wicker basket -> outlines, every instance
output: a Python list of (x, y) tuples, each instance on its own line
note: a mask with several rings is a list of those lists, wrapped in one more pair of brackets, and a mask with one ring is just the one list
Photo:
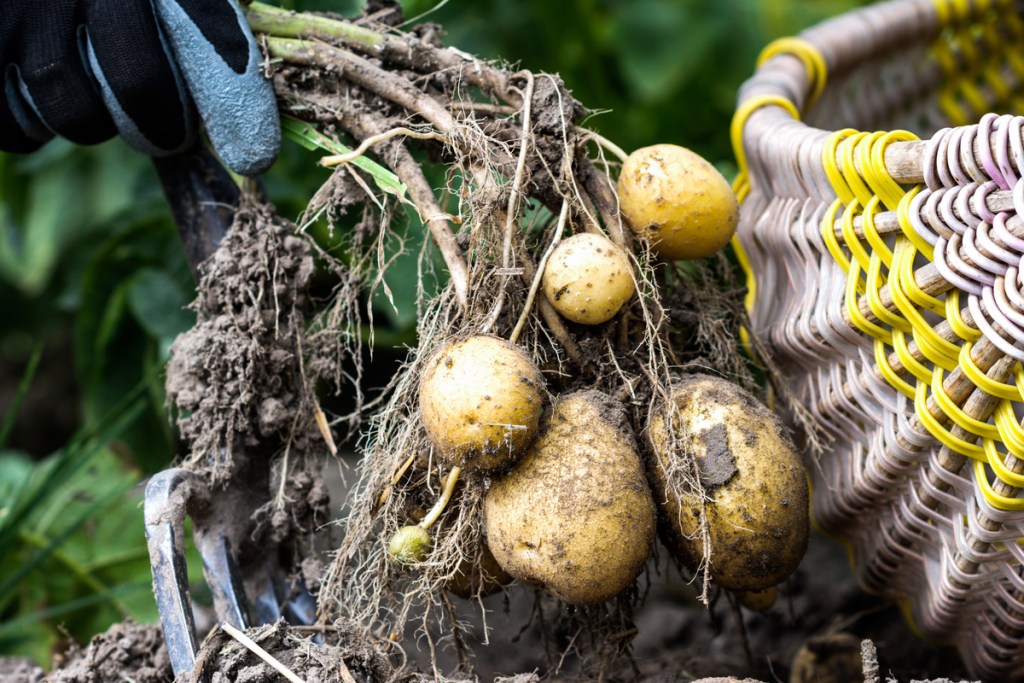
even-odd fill
[(742, 88), (732, 130), (741, 172), (736, 187), (743, 203), (737, 248), (750, 274), (751, 328), (781, 365), (799, 399), (833, 440), (814, 471), (814, 515), (819, 528), (848, 542), (859, 580), (866, 589), (899, 600), (923, 636), (956, 645), (973, 674), (989, 679), (1024, 679), (1024, 339), (1024, 118), (1010, 115), (1024, 109), (1024, 4), (1012, 2), (900, 0), (849, 13), (768, 47), (755, 74)]

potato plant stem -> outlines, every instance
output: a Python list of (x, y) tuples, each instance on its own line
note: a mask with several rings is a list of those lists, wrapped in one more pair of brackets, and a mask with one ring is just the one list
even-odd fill
[(428, 530), (444, 511), (453, 494), (457, 482), (461, 473), (461, 468), (455, 465), (450, 472), (441, 495), (439, 499), (425, 517), (419, 522), (418, 526), (424, 530)]
[(417, 114), (432, 124), (443, 135), (447, 136), (451, 145), (456, 142), (454, 134), (456, 127), (453, 115), (437, 100), (418, 89), (408, 81), (345, 49), (321, 43), (287, 38), (267, 37), (266, 47), (271, 57), (292, 63), (338, 69), (344, 77), (353, 83)]
[(466, 82), (481, 88), (484, 92), (497, 95), (515, 108), (521, 105), (514, 92), (509, 92), (506, 73), (492, 65), (454, 48), (439, 48), (408, 35), (384, 33), (349, 22), (316, 15), (283, 10), (258, 2), (252, 2), (246, 10), (247, 21), (255, 33), (279, 38), (302, 38), (332, 43), (341, 42), (355, 50), (379, 58), (390, 67), (411, 68), (426, 73), (451, 70), (462, 71)]
[(316, 38), (354, 43), (376, 50), (381, 50), (386, 44), (389, 37), (365, 27), (316, 15), (285, 10), (259, 2), (253, 2), (245, 9), (245, 16), (253, 32), (286, 38)]

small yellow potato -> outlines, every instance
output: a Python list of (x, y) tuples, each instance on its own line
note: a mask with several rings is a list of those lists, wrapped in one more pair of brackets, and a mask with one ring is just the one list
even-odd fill
[(724, 248), (736, 231), (739, 217), (738, 203), (729, 183), (712, 165), (696, 153), (676, 145), (660, 144), (635, 150), (623, 164), (618, 181), (618, 189), (621, 211), (637, 235), (648, 242), (655, 253), (662, 258), (669, 260), (704, 258)]
[[(696, 571), (706, 558), (700, 532), (701, 500), (681, 479), (687, 465), (679, 460), (689, 452), (696, 460), (696, 468), (708, 499), (705, 507), (710, 536), (710, 577), (717, 585), (737, 591), (760, 591), (778, 585), (796, 569), (806, 550), (809, 530), (809, 497), (806, 471), (780, 419), (747, 391), (724, 379), (703, 375), (685, 375), (672, 385), (671, 404), (654, 412), (648, 422), (647, 436), (653, 452), (652, 479), (661, 514), (662, 538), (668, 548), (683, 564)], [(678, 442), (671, 445), (666, 416), (673, 418)]]
[(633, 583), (651, 553), (656, 528), (654, 504), (623, 406), (600, 392), (589, 390), (571, 394), (557, 401), (545, 418), (539, 436), (519, 465), (493, 482), (483, 501), (487, 540), (497, 562), (518, 581), (541, 586), (556, 597), (575, 605), (597, 604), (613, 598)]
[(628, 258), (624, 251), (604, 236), (591, 233), (580, 233), (566, 239), (557, 245), (547, 263), (542, 280), (545, 295), (554, 308), (565, 318), (580, 324), (597, 325), (610, 320), (633, 295), (635, 288)]
[(451, 343), (426, 362), (420, 385), (419, 394), (422, 421), (430, 440), (449, 464), (459, 466), (465, 471), (494, 472), (506, 469), (519, 459), (536, 436), (544, 404), (543, 377), (531, 358), (519, 347), (500, 338), (480, 335)]

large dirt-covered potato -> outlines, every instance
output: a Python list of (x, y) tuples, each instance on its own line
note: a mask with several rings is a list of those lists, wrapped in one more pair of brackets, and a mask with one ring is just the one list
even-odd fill
[(598, 391), (582, 391), (560, 399), (545, 418), (540, 434), (517, 468), (494, 481), (483, 502), (488, 543), (499, 564), (517, 580), (541, 586), (568, 603), (579, 605), (596, 604), (612, 598), (630, 585), (642, 569), (652, 549), (656, 525), (653, 500), (622, 406)]
[(730, 185), (714, 166), (697, 154), (683, 147), (669, 144), (659, 144), (635, 150), (623, 164), (618, 181), (618, 192), (621, 210), (636, 234), (646, 240), (656, 254), (667, 260), (702, 258), (716, 253), (728, 243), (737, 228), (739, 214), (738, 203)]
[(479, 335), (452, 343), (427, 360), (421, 381), (419, 393), (422, 421), (428, 437), (449, 463), (470, 471), (494, 472), (506, 469), (518, 459), (536, 436), (544, 404), (543, 377), (527, 353), (517, 346), (497, 337)]
[[(678, 460), (685, 449), (696, 455), (700, 478), (710, 500), (706, 507), (710, 536), (710, 576), (715, 583), (737, 591), (759, 591), (777, 585), (796, 569), (806, 550), (809, 529), (808, 488), (805, 469), (779, 418), (746, 391), (726, 380), (704, 375), (687, 375), (678, 380), (672, 387), (673, 404), (654, 413), (649, 422), (647, 435), (654, 457), (650, 467), (661, 518), (662, 538), (672, 553), (691, 569), (698, 569), (705, 557), (700, 535), (700, 506), (698, 497), (686, 489)], [(666, 416), (676, 419), (676, 434), (686, 440), (679, 449), (670, 447)]]

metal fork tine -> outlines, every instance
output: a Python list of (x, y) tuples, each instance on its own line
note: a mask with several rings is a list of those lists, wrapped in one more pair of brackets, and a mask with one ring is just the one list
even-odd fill
[[(213, 597), (214, 607), (219, 619), (239, 629), (246, 629), (250, 624), (250, 612), (243, 582), (228, 539), (220, 535), (206, 536), (197, 537), (198, 550), (204, 564), (204, 575)], [(258, 618), (258, 623), (268, 623)]]
[(162, 629), (173, 671), (176, 675), (193, 670), (197, 649), (197, 637), (184, 553), (184, 532), (185, 502), (192, 479), (191, 472), (177, 468), (161, 472), (151, 479), (145, 491), (144, 513), (147, 541), (151, 562), (154, 593), (161, 618)]
[(316, 621), (317, 611), (316, 601), (303, 583), (299, 581), (294, 594), (285, 603), (284, 608), (286, 616), (291, 623), (297, 624), (308, 625), (312, 624)]

